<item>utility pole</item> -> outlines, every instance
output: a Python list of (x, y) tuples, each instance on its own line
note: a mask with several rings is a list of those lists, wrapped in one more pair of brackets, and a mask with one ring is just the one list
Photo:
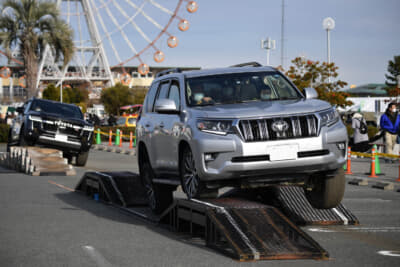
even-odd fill
[(274, 45), (276, 44), (275, 40), (270, 39), (268, 36), (266, 40), (261, 40), (261, 48), (267, 50), (267, 66), (271, 65), (270, 64), (270, 49), (275, 50), (276, 46)]
[[(330, 56), (330, 31), (334, 29), (335, 27), (335, 21), (330, 17), (328, 17), (323, 20), (323, 27), (327, 32), (327, 59), (328, 65), (329, 65), (331, 61)], [(330, 84), (331, 80), (330, 73), (328, 73), (328, 81)]]

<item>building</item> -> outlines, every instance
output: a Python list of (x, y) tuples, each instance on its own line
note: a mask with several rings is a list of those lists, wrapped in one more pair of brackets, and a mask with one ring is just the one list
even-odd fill
[[(15, 102), (22, 102), (26, 100), (27, 95), (25, 87), (24, 72), (23, 67), (13, 64), (15, 65), (0, 66), (0, 103), (7, 104)], [(116, 67), (112, 69), (112, 74), (115, 84), (120, 82), (132, 88), (148, 88), (155, 77), (156, 74), (167, 69), (178, 68), (176, 67), (150, 67), (151, 72), (147, 73), (145, 76), (137, 72), (137, 66), (122, 66), (120, 67)], [(76, 81), (72, 80), (63, 83), (63, 87), (68, 86), (75, 88), (79, 86), (85, 86), (89, 91), (89, 98), (94, 99), (99, 99), (101, 92), (105, 87), (104, 82), (102, 81), (95, 81), (91, 83), (87, 82), (83, 83), (81, 79), (77, 79)], [(38, 96), (41, 96), (41, 92), (46, 88), (48, 84), (55, 82), (53, 81), (46, 81), (39, 85), (40, 92)], [(76, 72), (76, 67), (70, 66), (68, 69), (67, 76), (73, 77)], [(196, 70), (200, 69), (200, 67), (178, 67), (183, 71)], [(100, 71), (97, 75), (101, 76)]]

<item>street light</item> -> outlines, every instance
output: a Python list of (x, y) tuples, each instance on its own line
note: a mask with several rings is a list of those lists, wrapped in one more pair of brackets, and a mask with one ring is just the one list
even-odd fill
[[(328, 66), (330, 63), (330, 31), (334, 29), (335, 27), (335, 21), (330, 17), (328, 17), (324, 19), (322, 25), (324, 30), (325, 29), (327, 32), (327, 54)], [(328, 73), (328, 81), (331, 82), (330, 75), (330, 73)]]
[(275, 45), (275, 40), (270, 39), (268, 36), (266, 40), (261, 40), (261, 48), (267, 50), (267, 66), (269, 66), (270, 50), (275, 50), (276, 46)]

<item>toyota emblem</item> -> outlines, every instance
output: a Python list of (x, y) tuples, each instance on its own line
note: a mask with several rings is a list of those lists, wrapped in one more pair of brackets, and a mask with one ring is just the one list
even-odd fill
[(289, 125), (286, 121), (282, 120), (279, 120), (272, 123), (272, 130), (276, 132), (284, 132), (288, 130), (289, 129)]

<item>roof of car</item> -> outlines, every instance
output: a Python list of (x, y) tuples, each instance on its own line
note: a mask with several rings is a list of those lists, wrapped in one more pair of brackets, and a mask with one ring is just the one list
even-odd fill
[(221, 68), (209, 69), (195, 70), (179, 72), (175, 72), (170, 74), (164, 75), (159, 78), (163, 79), (172, 77), (176, 77), (178, 75), (183, 75), (188, 78), (205, 76), (216, 75), (226, 74), (233, 73), (259, 72), (271, 71), (275, 72), (278, 70), (274, 68), (269, 66), (263, 66), (261, 67), (233, 67)]

